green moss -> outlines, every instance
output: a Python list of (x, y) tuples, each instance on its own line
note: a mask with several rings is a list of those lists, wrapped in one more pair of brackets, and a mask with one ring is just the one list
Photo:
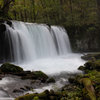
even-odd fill
[(46, 74), (41, 71), (37, 71), (33, 72), (33, 73), (36, 78), (46, 78), (47, 80), (48, 76)]
[(79, 66), (78, 70), (80, 70), (84, 71), (84, 66)]
[(88, 78), (84, 78), (83, 77), (82, 82), (85, 88), (86, 87), (88, 86), (91, 85), (91, 80)]
[(41, 99), (46, 98), (49, 96), (49, 92), (50, 91), (46, 90), (45, 91), (39, 94), (38, 93), (38, 97)]
[(83, 77), (82, 82), (84, 86), (84, 88), (82, 90), (84, 99), (87, 100), (96, 100), (95, 92), (94, 87), (93, 87), (90, 79), (88, 78), (84, 78)]
[(19, 98), (13, 99), (16, 100), (31, 100), (37, 95), (33, 94), (26, 94), (26, 95), (18, 97)]
[(95, 96), (91, 93), (88, 93), (86, 96), (87, 100), (96, 100)]
[(84, 100), (96, 100), (96, 96), (91, 92), (92, 91), (86, 88), (83, 88), (82, 93), (83, 91), (83, 96)]
[(37, 96), (32, 99), (34, 100), (39, 100), (38, 96)]
[(9, 63), (3, 63), (5, 64), (1, 65), (0, 70), (5, 73), (14, 72), (20, 72), (24, 70), (20, 67)]
[(85, 63), (85, 70), (96, 70), (100, 71), (100, 60), (95, 60), (97, 61), (89, 61)]
[(55, 82), (54, 78), (50, 78), (47, 82), (48, 83), (55, 83)]

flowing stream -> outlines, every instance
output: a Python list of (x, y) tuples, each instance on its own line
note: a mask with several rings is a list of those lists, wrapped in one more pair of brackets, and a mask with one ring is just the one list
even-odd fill
[[(80, 58), (81, 54), (78, 54), (72, 53), (69, 39), (66, 31), (63, 27), (59, 26), (52, 26), (50, 27), (45, 24), (27, 23), (15, 21), (12, 21), (12, 27), (8, 26), (10, 25), (5, 24), (6, 26), (6, 31), (4, 37), (3, 43), (0, 47), (0, 50), (1, 62), (8, 62), (19, 65), (20, 66), (25, 70), (32, 70), (36, 71), (37, 70), (41, 70), (48, 75), (51, 76), (55, 77), (59, 76), (59, 79), (56, 83), (58, 82), (58, 87), (63, 86), (63, 82), (62, 84), (59, 80), (62, 79), (61, 80), (66, 82), (66, 80), (65, 80), (68, 74), (75, 73), (81, 73), (81, 71), (78, 71), (77, 68), (85, 63), (85, 61)], [(52, 88), (49, 86), (47, 86), (47, 88)], [(45, 90), (44, 86), (42, 89), (44, 88)], [(39, 90), (37, 91), (42, 91), (40, 90)], [(61, 73), (66, 73), (64, 74)]]

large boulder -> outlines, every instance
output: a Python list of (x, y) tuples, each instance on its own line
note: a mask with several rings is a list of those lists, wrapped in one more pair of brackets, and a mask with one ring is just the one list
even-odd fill
[(32, 72), (28, 71), (24, 71), (19, 73), (14, 73), (14, 75), (22, 76), (21, 79), (32, 79), (36, 80), (37, 79), (41, 81), (43, 83), (45, 83), (48, 78), (49, 78), (46, 74), (41, 71), (34, 71)]
[(0, 70), (4, 73), (11, 73), (18, 72), (22, 72), (24, 70), (20, 67), (9, 63), (3, 63), (5, 64), (1, 65)]

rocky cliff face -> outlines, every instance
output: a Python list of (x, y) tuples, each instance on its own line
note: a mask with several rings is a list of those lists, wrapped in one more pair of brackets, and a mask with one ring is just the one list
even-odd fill
[(78, 38), (76, 41), (76, 46), (78, 51), (83, 52), (91, 52), (100, 51), (100, 47), (99, 40), (98, 36), (96, 36), (95, 32), (93, 37), (91, 34), (87, 34), (84, 36), (85, 37), (79, 40)]
[(73, 51), (76, 52), (96, 52), (100, 51), (100, 31), (99, 26), (92, 25), (88, 26), (87, 25), (85, 26), (80, 26), (82, 27), (76, 26), (70, 26), (72, 27), (68, 26), (66, 29), (68, 32), (69, 37), (71, 42), (72, 48)]

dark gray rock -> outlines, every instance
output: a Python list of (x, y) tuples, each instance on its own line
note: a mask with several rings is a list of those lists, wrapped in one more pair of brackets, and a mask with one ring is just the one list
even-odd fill
[(0, 24), (0, 35), (2, 35), (5, 30), (6, 32), (6, 26), (4, 24)]

